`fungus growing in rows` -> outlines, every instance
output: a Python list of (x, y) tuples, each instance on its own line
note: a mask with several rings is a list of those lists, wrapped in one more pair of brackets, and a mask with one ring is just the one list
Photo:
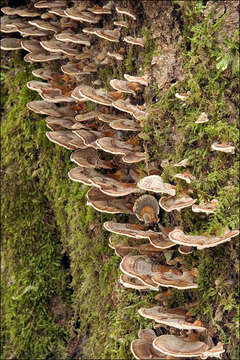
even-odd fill
[(71, 161), (75, 162), (78, 166), (90, 168), (95, 168), (112, 169), (113, 167), (111, 161), (102, 160), (100, 159), (98, 151), (92, 148), (86, 148), (88, 149), (78, 150), (76, 151), (71, 154), (70, 159)]
[(125, 142), (118, 140), (114, 138), (108, 137), (104, 137), (102, 138), (97, 140), (97, 143), (101, 149), (109, 153), (123, 155), (130, 153), (128, 152), (133, 152), (137, 150), (134, 146)]
[(162, 209), (168, 212), (170, 212), (174, 210), (180, 211), (181, 209), (192, 206), (197, 200), (198, 199), (193, 199), (189, 196), (188, 195), (184, 195), (180, 197), (176, 196), (167, 197), (163, 197), (159, 200), (159, 204)]
[[(66, 64), (61, 66), (61, 68), (62, 72), (68, 75), (73, 76), (77, 76), (86, 74), (90, 74), (90, 71), (87, 71), (86, 66), (80, 63), (81, 64), (77, 63), (69, 62)], [(74, 94), (76, 95), (76, 99), (80, 99), (82, 98), (79, 94), (75, 87), (75, 89)], [(96, 70), (96, 69), (97, 68), (93, 69)]]
[(123, 8), (116, 6), (116, 9), (117, 13), (126, 15), (134, 19), (135, 20), (136, 20), (136, 16), (132, 13), (131, 13), (129, 9), (125, 8)]
[(91, 44), (87, 36), (86, 36), (82, 34), (77, 34), (72, 31), (72, 30), (69, 29), (57, 34), (55, 34), (56, 41), (57, 40), (64, 42), (70, 42), (87, 46), (90, 46)]
[(197, 124), (205, 123), (209, 121), (207, 114), (204, 112), (202, 113), (201, 113), (197, 120), (194, 122)]
[(46, 101), (41, 101), (34, 101), (27, 103), (27, 106), (28, 108), (36, 113), (47, 115), (54, 117), (58, 117), (62, 115), (59, 114), (58, 107), (54, 104), (50, 103)]
[(21, 43), (21, 39), (13, 38), (3, 38), (2, 40), (1, 38), (0, 49), (3, 50), (7, 50), (5, 51), (13, 50), (17, 50), (22, 49)]
[(185, 171), (184, 173), (180, 173), (173, 176), (176, 178), (181, 179), (185, 181), (189, 184), (196, 179), (189, 171)]
[(149, 78), (149, 76), (148, 75), (144, 75), (140, 77), (134, 76), (132, 76), (128, 74), (124, 74), (124, 78), (129, 82), (133, 82), (138, 83), (144, 86), (148, 86)]
[(169, 239), (177, 244), (178, 244), (186, 246), (197, 247), (197, 249), (201, 250), (201, 249), (213, 247), (218, 245), (229, 241), (234, 237), (235, 237), (239, 234), (239, 230), (227, 230), (222, 236), (218, 236), (192, 235), (187, 235), (181, 230), (177, 228), (175, 229), (169, 233)]
[(235, 147), (231, 145), (227, 144), (225, 144), (213, 143), (211, 146), (211, 150), (213, 151), (217, 151), (226, 153), (230, 153), (234, 154), (235, 150)]
[(121, 274), (119, 280), (119, 281), (125, 288), (129, 288), (137, 290), (145, 290), (149, 289), (149, 287), (141, 282), (139, 279), (133, 278), (125, 274)]
[(202, 212), (208, 215), (208, 214), (215, 213), (216, 207), (217, 209), (218, 201), (217, 199), (213, 199), (208, 203), (204, 203), (197, 205), (192, 205), (192, 211), (198, 213)]
[(129, 23), (126, 21), (115, 21), (112, 23), (116, 26), (127, 28), (129, 27)]
[(167, 355), (175, 356), (178, 358), (185, 358), (200, 357), (201, 359), (205, 359), (208, 357), (215, 357), (220, 358), (220, 354), (221, 354), (225, 351), (221, 343), (219, 343), (215, 346), (211, 348), (206, 344), (202, 342), (198, 341), (191, 341), (187, 338), (185, 339), (172, 335), (163, 335), (156, 338), (153, 342), (153, 347), (157, 350), (162, 352)]
[(157, 193), (165, 193), (174, 196), (176, 193), (176, 186), (166, 183), (164, 183), (161, 177), (157, 175), (152, 175), (142, 178), (137, 184), (140, 189)]
[(127, 154), (122, 157), (122, 161), (125, 163), (130, 164), (136, 163), (142, 161), (146, 161), (146, 154), (141, 152), (138, 152), (134, 153), (132, 152)]
[(98, 173), (93, 169), (89, 169), (81, 167), (74, 167), (76, 168), (72, 168), (68, 173), (68, 177), (73, 181), (82, 183), (89, 186), (93, 184), (92, 183), (91, 178), (95, 176)]
[(84, 96), (82, 94), (79, 90), (81, 86), (76, 87), (73, 91), (72, 90), (71, 97), (75, 99), (79, 102), (86, 102), (88, 99)]
[(133, 209), (134, 214), (136, 215), (138, 219), (145, 222), (146, 224), (151, 223), (158, 223), (159, 219), (158, 220), (159, 208), (158, 202), (153, 196), (144, 194), (135, 201)]
[(107, 52), (107, 54), (108, 56), (113, 58), (119, 61), (122, 61), (124, 58), (122, 55), (116, 52)]
[(159, 287), (152, 281), (151, 277), (153, 274), (155, 269), (153, 264), (147, 255), (126, 255), (122, 260), (120, 264), (120, 270), (125, 274), (131, 277), (137, 278), (137, 279), (141, 281), (146, 285), (147, 285), (149, 289), (154, 290), (158, 290)]
[[(103, 223), (105, 229), (116, 234), (122, 235), (137, 239), (146, 238), (150, 241), (153, 246), (161, 250), (166, 249), (176, 245), (174, 244), (176, 243), (171, 242), (166, 235), (161, 232), (157, 232), (150, 230), (145, 230), (144, 227), (145, 226), (133, 224), (126, 224), (117, 223), (110, 221)], [(152, 244), (152, 239), (154, 239), (153, 241), (159, 246), (155, 246), (153, 242)]]
[(123, 40), (128, 43), (130, 44), (137, 45), (143, 47), (145, 46), (145, 40), (142, 38), (136, 38), (129, 36), (125, 36)]
[(80, 148), (83, 149), (86, 147), (82, 141), (82, 140), (72, 133), (72, 131), (64, 130), (58, 130), (60, 131), (56, 131), (46, 132), (46, 135), (50, 141), (59, 145), (69, 150), (75, 150)]
[(112, 79), (111, 81), (110, 79), (110, 85), (116, 90), (125, 93), (127, 93), (135, 95), (135, 91), (130, 87), (128, 82), (126, 81), (116, 79)]
[(94, 14), (90, 12), (80, 10), (76, 7), (72, 7), (72, 8), (65, 9), (64, 12), (69, 18), (83, 22), (85, 22), (95, 24), (99, 22), (102, 16)]
[(183, 160), (179, 162), (174, 164), (175, 167), (185, 167), (189, 164), (189, 160), (187, 159), (183, 159)]
[(206, 330), (206, 328), (200, 325), (198, 320), (193, 322), (188, 321), (188, 318), (187, 311), (181, 308), (177, 308), (169, 309), (158, 306), (155, 306), (151, 308), (140, 308), (138, 311), (140, 315), (146, 318), (154, 320), (157, 323), (173, 327), (182, 330), (194, 330), (200, 332), (202, 332)]
[(92, 207), (96, 210), (102, 212), (116, 214), (114, 213), (119, 213), (132, 214), (132, 210), (134, 201), (135, 198), (131, 195), (129, 195), (123, 198), (114, 198), (107, 195), (102, 192), (98, 189), (94, 187), (93, 187), (88, 191), (87, 196), (87, 205), (93, 206)]
[[(36, 91), (40, 94), (42, 90), (49, 88), (52, 88), (50, 84), (48, 83), (34, 80), (30, 80), (32, 81), (27, 82), (27, 87), (31, 90)], [(54, 89), (59, 93), (57, 94), (61, 94), (62, 91), (59, 89)]]
[(92, 184), (97, 187), (104, 193), (110, 196), (117, 197), (125, 196), (132, 193), (136, 193), (139, 191), (136, 187), (136, 184), (128, 183), (122, 183), (114, 179), (110, 178), (105, 175), (97, 174), (92, 180)]
[(117, 120), (121, 120), (125, 121), (126, 120), (130, 120), (130, 119), (125, 117), (120, 114), (121, 115), (116, 114), (106, 113), (107, 114), (99, 112), (97, 116), (97, 118), (101, 121), (108, 123), (110, 123), (116, 120), (117, 122)]
[(160, 252), (162, 251), (154, 247), (150, 244), (142, 244), (138, 245), (134, 244), (134, 246), (128, 245), (124, 243), (118, 242), (116, 245), (110, 236), (109, 242), (109, 246), (113, 249), (115, 250), (116, 255), (121, 257), (122, 258), (130, 253), (137, 253), (142, 255), (146, 255), (154, 257), (159, 256)]

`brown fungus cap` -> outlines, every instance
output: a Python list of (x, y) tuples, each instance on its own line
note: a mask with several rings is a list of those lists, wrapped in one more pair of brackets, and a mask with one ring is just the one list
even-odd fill
[(112, 13), (110, 5), (109, 7), (104, 7), (104, 6), (102, 7), (98, 5), (96, 5), (92, 8), (88, 8), (87, 10), (95, 14), (100, 15), (110, 14)]
[(55, 38), (60, 41), (66, 42), (70, 42), (87, 46), (90, 46), (91, 44), (87, 36), (86, 36), (82, 34), (77, 34), (75, 33), (71, 30), (66, 30), (60, 33), (56, 34), (55, 33)]
[(187, 171), (183, 172), (185, 173), (180, 173), (173, 176), (176, 178), (181, 179), (185, 181), (189, 184), (196, 179), (195, 178), (189, 171)]
[(86, 121), (94, 119), (99, 116), (99, 111), (93, 110), (93, 111), (81, 114), (79, 114), (75, 116), (75, 120), (79, 122)]
[(33, 63), (36, 62), (46, 62), (58, 60), (63, 58), (61, 53), (49, 53), (45, 51), (42, 48), (42, 51), (38, 53), (30, 53), (25, 56), (29, 56), (29, 58)]
[(60, 116), (58, 110), (57, 106), (54, 104), (50, 104), (49, 102), (45, 101), (34, 101), (27, 103), (27, 105), (28, 108), (36, 113), (43, 114), (55, 117), (55, 116), (58, 117)]
[(194, 122), (197, 124), (205, 123), (209, 121), (207, 114), (204, 112), (202, 113), (201, 113), (197, 120)]
[(146, 154), (142, 152), (131, 152), (127, 154), (122, 157), (122, 161), (125, 163), (130, 164), (136, 163), (142, 161), (146, 161)]
[(109, 123), (109, 126), (112, 128), (116, 130), (129, 131), (137, 131), (141, 130), (141, 127), (136, 121), (128, 119), (121, 119), (117, 120), (114, 120)]
[(136, 16), (128, 9), (127, 8), (123, 8), (116, 6), (116, 9), (117, 13), (126, 15), (134, 19), (135, 20), (136, 20)]
[(153, 348), (152, 343), (150, 343), (143, 339), (136, 339), (131, 342), (131, 351), (135, 359), (143, 360), (154, 359), (158, 360), (162, 359), (166, 359), (166, 356), (162, 353), (158, 351)]
[(212, 236), (198, 235), (187, 235), (181, 230), (177, 228), (170, 232), (169, 236), (170, 240), (177, 244), (187, 246), (193, 246), (200, 250), (206, 248), (210, 248), (229, 241), (234, 237), (238, 236), (239, 234), (239, 230), (229, 230), (225, 232), (222, 236), (215, 236), (217, 235)]
[(102, 137), (103, 136), (102, 132), (98, 131), (91, 130), (87, 129), (80, 129), (78, 130), (74, 130), (73, 133), (80, 137), (83, 141), (85, 145), (89, 147), (89, 146), (92, 147), (97, 150), (100, 147), (96, 144), (96, 140)]
[(132, 76), (128, 74), (124, 74), (124, 78), (129, 82), (133, 82), (138, 83), (144, 86), (148, 86), (149, 81), (149, 77), (148, 75), (144, 75), (140, 77), (134, 76)]
[(13, 38), (2, 38), (0, 44), (0, 49), (3, 50), (9, 51), (10, 50), (17, 50), (22, 49), (21, 43), (21, 39)]
[(170, 212), (174, 210), (180, 211), (181, 209), (192, 206), (197, 200), (198, 199), (193, 199), (189, 196), (188, 195), (184, 195), (180, 197), (175, 196), (167, 197), (163, 197), (159, 200), (159, 204), (162, 209), (168, 212)]
[(137, 290), (147, 290), (148, 288), (148, 286), (146, 285), (141, 281), (139, 279), (133, 278), (125, 274), (121, 274), (119, 280), (119, 281), (125, 288), (129, 288)]
[(115, 21), (112, 23), (116, 26), (127, 28), (129, 27), (129, 23), (126, 21)]
[(164, 183), (162, 178), (158, 175), (152, 175), (142, 178), (138, 183), (138, 187), (143, 190), (158, 193), (166, 193), (173, 196), (176, 194), (176, 187), (170, 184), (166, 183)]
[(46, 135), (50, 141), (59, 145), (69, 150), (75, 150), (81, 148), (85, 148), (85, 146), (81, 140), (69, 130), (61, 130), (57, 131), (47, 132)]
[(142, 38), (136, 38), (129, 36), (125, 36), (123, 40), (128, 43), (133, 45), (137, 45), (143, 47), (145, 46), (145, 40)]
[(192, 211), (198, 213), (204, 213), (208, 215), (208, 214), (215, 213), (216, 207), (217, 209), (218, 201), (217, 199), (213, 199), (208, 203), (204, 203), (197, 205), (196, 204), (192, 205)]
[[(209, 356), (217, 357), (224, 352), (222, 344), (217, 345), (210, 349), (208, 345), (202, 342), (198, 341), (190, 341), (186, 339), (172, 335), (163, 335), (153, 340), (153, 347), (157, 350), (162, 352), (167, 355), (175, 356), (179, 358), (188, 358), (197, 357), (204, 358), (203, 356), (213, 353)], [(215, 352), (214, 350), (215, 347)]]
[(1, 10), (4, 14), (12, 16), (13, 15), (17, 15), (21, 17), (36, 17), (40, 15), (39, 12), (29, 9), (21, 7), (17, 8), (6, 7), (2, 7)]
[(144, 226), (140, 225), (123, 223), (117, 223), (112, 221), (108, 221), (103, 224), (105, 229), (113, 233), (126, 236), (137, 239), (146, 238), (150, 240), (154, 239), (153, 242), (155, 239), (155, 243), (159, 246), (155, 246), (155, 244), (151, 242), (152, 245), (156, 248), (160, 249), (160, 250), (175, 246), (175, 243), (171, 242), (168, 238), (162, 236), (162, 232), (157, 232), (150, 230), (145, 230)]
[(231, 145), (227, 144), (222, 144), (224, 143), (220, 144), (215, 142), (211, 146), (211, 150), (213, 151), (217, 151), (226, 153), (230, 153), (234, 154), (235, 150), (235, 147)]
[(187, 312), (184, 310), (180, 308), (169, 309), (165, 309), (159, 306), (155, 306), (151, 308), (140, 308), (138, 311), (140, 315), (146, 318), (154, 320), (156, 323), (160, 323), (160, 324), (169, 326), (182, 330), (195, 330), (201, 332), (205, 331), (207, 329), (202, 326), (195, 325), (194, 323), (187, 321)]
[(179, 269), (175, 268), (171, 266), (162, 266), (162, 268), (157, 273), (152, 276), (152, 280), (158, 285), (165, 287), (171, 287), (184, 290), (185, 289), (199, 288), (198, 287), (198, 286), (194, 281), (193, 271), (182, 271)]
[(74, 162), (79, 166), (90, 168), (97, 168), (110, 169), (113, 167), (110, 161), (101, 160), (99, 156), (99, 152), (96, 150), (92, 148), (86, 148), (88, 149), (78, 150), (76, 151), (71, 154), (70, 160)]
[(54, 22), (54, 24), (48, 21), (43, 20), (39, 19), (34, 19), (30, 21), (28, 21), (29, 24), (34, 26), (38, 28), (39, 29), (48, 31), (52, 31), (56, 33), (57, 32), (60, 30), (57, 22)]
[(77, 20), (83, 22), (91, 23), (95, 24), (99, 22), (101, 18), (101, 16), (97, 15), (87, 11), (79, 11), (79, 9), (75, 7), (74, 7), (64, 10), (64, 11), (66, 15), (72, 19)]
[(114, 138), (108, 137), (104, 137), (102, 138), (97, 140), (97, 143), (101, 149), (109, 153), (123, 155), (127, 154), (135, 150), (133, 145), (129, 144), (126, 143), (126, 142), (118, 140)]
[(120, 31), (117, 29), (111, 30), (102, 29), (98, 29), (93, 33), (99, 37), (112, 42), (119, 42), (120, 35)]
[(107, 106), (111, 106), (112, 104), (112, 99), (104, 89), (96, 89), (92, 88), (89, 86), (79, 86), (78, 88), (77, 86), (80, 95), (93, 102), (103, 105)]
[(121, 92), (135, 95), (135, 91), (130, 87), (128, 82), (123, 80), (113, 79), (111, 80), (110, 81), (110, 85), (116, 90)]
[(36, 77), (40, 78), (44, 80), (52, 80), (60, 76), (61, 75), (57, 72), (55, 72), (47, 68), (40, 68), (32, 70), (32, 74)]
[(73, 125), (75, 124), (74, 119), (75, 118), (71, 118), (53, 117), (51, 117), (50, 116), (45, 119), (47, 126), (48, 124), (51, 128), (52, 125), (56, 125), (63, 129), (66, 129), (71, 130)]
[(158, 216), (159, 212), (159, 208), (157, 200), (153, 196), (149, 195), (143, 195), (137, 199), (134, 204), (133, 210), (138, 219), (145, 222), (146, 223), (156, 223), (159, 221)]
[(184, 159), (179, 162), (174, 164), (175, 167), (185, 167), (189, 164), (189, 160), (188, 159)]
[(95, 176), (96, 172), (94, 169), (89, 169), (81, 167), (75, 167), (68, 172), (68, 177), (73, 181), (82, 183), (89, 186), (90, 185), (92, 185), (92, 183), (91, 179)]
[(123, 198), (116, 199), (109, 196), (103, 193), (98, 189), (93, 187), (88, 191), (87, 196), (87, 205), (91, 205), (94, 209), (101, 212), (110, 213), (119, 213), (132, 214), (133, 200), (134, 199), (131, 194)]
[(126, 255), (122, 260), (120, 264), (120, 270), (124, 273), (128, 275), (138, 279), (148, 286), (150, 290), (158, 290), (158, 286), (157, 284), (153, 282), (151, 278), (154, 271), (154, 267), (153, 264), (148, 256), (144, 255)]
[(58, 8), (65, 7), (67, 6), (67, 2), (64, 0), (59, 0), (49, 1), (41, 0), (43, 1), (39, 1), (34, 4), (34, 7), (37, 8), (43, 9), (48, 8), (52, 9), (53, 8)]
[(124, 58), (122, 55), (116, 52), (107, 52), (107, 56), (108, 56), (115, 59), (119, 61), (122, 61)]

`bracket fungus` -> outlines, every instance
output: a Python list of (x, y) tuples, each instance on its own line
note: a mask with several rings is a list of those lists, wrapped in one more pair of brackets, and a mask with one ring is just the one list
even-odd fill
[(117, 13), (126, 15), (134, 19), (135, 20), (136, 20), (136, 16), (128, 9), (127, 8), (123, 8), (116, 6), (116, 9)]
[(217, 199), (213, 199), (208, 203), (202, 203), (198, 205), (196, 204), (192, 205), (192, 211), (198, 213), (204, 213), (208, 215), (208, 214), (215, 213), (216, 207), (217, 209), (218, 201)]
[(169, 239), (177, 244), (178, 244), (186, 246), (196, 247), (200, 250), (206, 248), (214, 247), (218, 245), (229, 241), (234, 237), (238, 236), (239, 234), (239, 230), (229, 230), (225, 231), (224, 235), (220, 236), (215, 236), (217, 235), (212, 236), (198, 235), (187, 235), (181, 230), (177, 228), (175, 229), (169, 233)]
[(224, 143), (220, 144), (215, 142), (211, 146), (211, 150), (213, 151), (217, 151), (221, 152), (234, 154), (235, 150), (235, 147), (231, 145), (227, 144), (222, 144)]
[(125, 36), (123, 40), (128, 43), (133, 45), (137, 45), (143, 47), (145, 46), (145, 40), (142, 38), (137, 38), (129, 36)]
[(150, 223), (157, 223), (158, 221), (159, 207), (158, 202), (153, 196), (149, 195), (143, 195), (137, 199), (134, 204), (133, 211), (139, 220), (143, 221), (147, 224)]
[(200, 357), (201, 359), (205, 359), (210, 356), (211, 357), (215, 357), (220, 358), (220, 354), (221, 354), (225, 351), (221, 343), (211, 348), (206, 344), (200, 341), (189, 341), (189, 339), (185, 339), (172, 335), (163, 335), (156, 338), (153, 342), (153, 347), (157, 350), (162, 352), (167, 355), (174, 356), (178, 358), (185, 358)]
[(170, 212), (174, 210), (180, 211), (181, 209), (192, 206), (197, 200), (198, 199), (193, 199), (189, 196), (188, 195), (184, 195), (180, 197), (176, 196), (167, 197), (163, 197), (159, 200), (159, 204), (162, 209), (168, 212)]
[(197, 120), (195, 122), (196, 124), (200, 124), (205, 123), (209, 121), (207, 114), (204, 112), (202, 113), (201, 113)]
[(165, 193), (174, 196), (176, 193), (176, 187), (173, 185), (166, 183), (164, 183), (161, 177), (157, 175), (151, 175), (143, 178), (137, 184), (140, 189), (157, 193)]
[(147, 285), (142, 283), (140, 280), (129, 276), (125, 274), (121, 274), (119, 280), (119, 281), (125, 288), (129, 288), (137, 290), (145, 290), (149, 289)]
[(78, 166), (90, 168), (94, 168), (111, 169), (113, 168), (111, 161), (102, 160), (99, 155), (98, 151), (92, 148), (86, 148), (88, 149), (83, 149), (75, 151), (71, 154), (70, 159), (71, 161), (75, 162)]
[(188, 317), (187, 313), (188, 312), (183, 309), (179, 308), (167, 309), (159, 306), (155, 306), (151, 308), (140, 308), (138, 311), (140, 315), (146, 318), (154, 320), (157, 323), (173, 327), (177, 329), (184, 330), (194, 330), (200, 332), (202, 332), (206, 330), (206, 328), (200, 325), (198, 320), (193, 322), (188, 321)]

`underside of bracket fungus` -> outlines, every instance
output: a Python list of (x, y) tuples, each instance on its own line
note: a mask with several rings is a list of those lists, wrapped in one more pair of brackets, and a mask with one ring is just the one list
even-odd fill
[[(175, 185), (164, 182), (161, 176), (162, 170), (157, 162), (148, 162), (148, 155), (137, 133), (142, 130), (149, 108), (145, 103), (144, 88), (153, 82), (149, 72), (133, 75), (125, 73), (128, 43), (134, 54), (139, 52), (137, 46), (145, 47), (145, 39), (136, 34), (131, 33), (133, 21), (138, 19), (131, 9), (116, 6), (114, 1), (99, 4), (93, 1), (71, 1), (57, 0), (51, 2), (45, 1), (32, 1), (28, 8), (22, 7), (15, 8), (7, 7), (2, 8), (1, 31), (7, 34), (1, 41), (0, 48), (4, 50), (21, 50), (28, 51), (23, 60), (31, 64), (40, 63), (40, 67), (33, 70), (32, 74), (43, 81), (32, 80), (27, 83), (28, 88), (38, 93), (43, 100), (32, 101), (27, 104), (28, 109), (36, 113), (46, 115), (45, 124), (52, 131), (47, 131), (46, 135), (50, 141), (72, 151), (69, 159), (78, 166), (69, 170), (68, 175), (71, 180), (90, 187), (87, 194), (87, 205), (91, 206), (97, 211), (110, 214), (124, 214), (124, 223), (110, 221), (104, 222), (104, 228), (112, 234), (109, 240), (109, 245), (121, 259), (120, 269), (122, 272), (119, 281), (124, 287), (137, 290), (152, 290), (157, 291), (162, 287), (176, 288), (180, 290), (196, 288), (197, 268), (187, 270), (181, 256), (173, 257), (177, 244), (179, 253), (186, 255), (193, 251), (193, 248), (204, 249), (229, 241), (239, 234), (239, 230), (226, 230), (224, 234), (211, 236), (201, 235), (187, 235), (180, 229), (161, 225), (159, 220), (165, 219), (163, 211), (169, 212), (190, 207), (194, 213), (215, 214), (218, 203), (216, 199), (198, 204), (187, 194), (193, 194), (192, 189), (185, 189), (180, 193)], [(131, 351), (136, 359), (166, 359), (219, 357), (224, 351), (221, 343), (211, 348), (205, 343), (171, 335), (156, 336), (152, 329), (144, 329), (139, 332), (137, 340), (131, 342)], [(177, 308), (169, 309), (156, 306), (150, 308), (140, 308), (139, 314), (163, 326), (170, 326), (181, 331), (207, 332), (200, 320), (194, 320), (185, 310)], [(103, 79), (96, 78), (105, 65), (115, 67), (121, 65), (121, 79), (110, 79), (108, 88), (112, 87), (113, 92), (103, 88)], [(230, 144), (218, 143), (217, 139), (211, 146), (211, 150), (233, 154), (236, 148)], [(179, 171), (173, 178), (185, 181), (185, 186), (196, 180), (190, 171)], [(201, 124), (209, 121), (207, 113), (202, 112), (194, 123)], [(176, 93), (175, 97), (186, 103), (191, 94), (188, 90), (185, 94)], [(190, 167), (190, 161), (186, 158), (172, 165), (176, 167)], [(147, 164), (146, 168), (138, 167), (138, 161)], [(162, 265), (163, 253), (167, 263)], [(8, 37), (13, 33), (18, 33), (13, 37)], [(112, 24), (106, 22), (110, 17)], [(89, 104), (93, 110), (88, 112)], [(152, 195), (143, 193), (149, 191)], [(169, 217), (174, 218), (173, 212)], [(159, 194), (166, 194), (160, 198)]]
[(211, 348), (206, 344), (200, 341), (189, 341), (188, 339), (184, 339), (173, 335), (163, 335), (158, 337), (153, 341), (153, 345), (154, 349), (162, 352), (167, 355), (175, 356), (179, 358), (185, 358), (200, 357), (201, 359), (205, 359), (208, 357), (215, 357), (220, 358), (220, 356), (224, 351), (222, 344), (220, 342), (218, 345)]
[(183, 309), (179, 308), (173, 309), (166, 309), (159, 306), (154, 306), (156, 307), (148, 308), (140, 308), (139, 310), (139, 314), (144, 317), (154, 320), (157, 323), (164, 325), (171, 326), (178, 329), (183, 330), (195, 330), (201, 332), (205, 331), (207, 329), (206, 328), (200, 325), (198, 320), (194, 321), (196, 322), (191, 322), (187, 321), (188, 316), (187, 315), (187, 311)]
[(158, 221), (159, 207), (157, 200), (153, 196), (149, 195), (143, 195), (137, 199), (134, 204), (133, 211), (139, 220), (143, 221), (147, 224), (150, 223), (157, 223)]
[(179, 229), (176, 229), (169, 233), (169, 237), (171, 241), (176, 242), (174, 243), (187, 246), (196, 247), (200, 250), (201, 249), (207, 248), (214, 247), (218, 245), (229, 241), (234, 237), (238, 236), (239, 234), (239, 230), (227, 230), (222, 236), (218, 236), (192, 235), (186, 235), (183, 231)]

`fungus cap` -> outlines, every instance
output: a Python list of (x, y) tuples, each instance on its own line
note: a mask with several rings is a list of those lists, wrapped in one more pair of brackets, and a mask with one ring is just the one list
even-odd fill
[(94, 177), (96, 172), (92, 169), (88, 169), (78, 166), (79, 167), (72, 168), (68, 173), (68, 177), (73, 181), (82, 183), (89, 186), (93, 184), (92, 183), (91, 178)]
[(57, 130), (59, 131), (55, 131), (47, 132), (46, 135), (50, 141), (59, 145), (69, 150), (75, 150), (80, 148), (84, 148), (85, 146), (81, 140), (77, 137), (71, 131), (67, 130)]
[(127, 81), (132, 82), (138, 83), (145, 86), (148, 86), (149, 80), (149, 75), (147, 75), (147, 74), (140, 77), (134, 76), (132, 76), (128, 74), (124, 74), (124, 77)]
[(64, 0), (54, 0), (54, 2), (50, 1), (42, 0), (43, 1), (39, 1), (34, 4), (34, 7), (37, 8), (45, 9), (46, 8), (57, 8), (66, 7), (67, 5), (66, 1)]
[(201, 113), (197, 120), (194, 122), (197, 124), (205, 123), (209, 121), (207, 114), (204, 112), (202, 113)]
[(145, 40), (142, 38), (136, 38), (129, 36), (125, 36), (123, 40), (128, 43), (130, 44), (137, 45), (143, 47), (145, 46)]
[(189, 171), (185, 171), (184, 173), (180, 173), (173, 176), (176, 178), (181, 179), (185, 181), (189, 184), (196, 179)]
[(194, 204), (193, 206), (192, 204), (192, 211), (197, 213), (201, 212), (207, 214), (215, 213), (216, 207), (217, 209), (218, 201), (217, 199), (213, 199), (208, 203), (203, 203), (199, 205)]
[(90, 168), (96, 168), (111, 169), (112, 167), (111, 163), (107, 161), (101, 160), (100, 158), (97, 150), (93, 148), (88, 148), (86, 149), (78, 150), (72, 153), (70, 157), (70, 160), (74, 162), (79, 166)]
[(140, 315), (149, 319), (151, 319), (158, 323), (176, 328), (182, 330), (193, 330), (201, 332), (205, 331), (206, 329), (205, 327), (196, 325), (194, 323), (187, 321), (187, 312), (184, 310), (180, 308), (169, 309), (165, 309), (159, 306), (154, 306), (156, 307), (148, 308), (140, 308), (138, 311)]
[(122, 157), (122, 161), (125, 163), (130, 164), (136, 163), (142, 161), (146, 161), (146, 154), (142, 152), (131, 152), (127, 154), (126, 154)]
[(157, 200), (153, 196), (144, 194), (135, 201), (133, 209), (134, 213), (137, 217), (140, 220), (145, 222), (146, 223), (156, 223), (159, 221), (158, 216), (159, 212), (159, 208)]
[(170, 184), (166, 183), (164, 183), (162, 178), (158, 175), (151, 175), (143, 178), (137, 184), (140, 189), (157, 193), (166, 193), (173, 196), (176, 194), (176, 187)]
[(0, 44), (0, 49), (3, 50), (7, 51), (12, 50), (17, 50), (22, 49), (21, 43), (21, 39), (13, 38), (2, 38)]
[(109, 153), (123, 155), (127, 154), (130, 152), (135, 150), (133, 145), (127, 143), (110, 137), (104, 137), (102, 138), (97, 140), (97, 143), (101, 149)]
[(95, 24), (99, 22), (101, 18), (101, 16), (86, 11), (82, 11), (75, 7), (73, 7), (65, 10), (64, 11), (65, 14), (72, 19), (84, 22), (91, 23)]
[(93, 33), (99, 37), (112, 42), (119, 42), (120, 35), (120, 31), (117, 29), (111, 30), (102, 29), (98, 29)]
[(131, 347), (130, 345), (131, 351), (132, 353), (135, 358), (140, 360), (144, 359), (148, 360), (149, 359), (154, 359), (158, 360), (162, 359), (166, 359), (166, 357), (164, 354), (153, 348), (152, 344), (143, 339), (136, 339), (131, 342)]
[(118, 26), (126, 28), (130, 27), (129, 26), (129, 25), (127, 21), (115, 21), (112, 23), (116, 26)]
[(116, 9), (117, 13), (126, 15), (134, 19), (135, 20), (136, 20), (136, 16), (132, 13), (131, 13), (129, 9), (125, 8), (123, 8), (116, 6)]
[(113, 79), (111, 81), (110, 79), (110, 84), (115, 90), (125, 93), (127, 93), (135, 95), (135, 91), (131, 89), (128, 85), (128, 82), (123, 80)]
[(162, 268), (162, 269), (152, 276), (152, 280), (158, 285), (165, 287), (170, 287), (180, 289), (187, 289), (198, 288), (198, 284), (197, 284), (192, 280), (194, 280), (194, 276), (192, 275), (192, 271), (182, 271), (176, 268), (170, 266), (166, 266)]
[(238, 236), (239, 234), (239, 230), (229, 230), (225, 232), (223, 236), (216, 236), (194, 235), (185, 235), (185, 233), (181, 230), (177, 228), (175, 229), (169, 233), (169, 236), (170, 240), (177, 244), (186, 246), (197, 247), (197, 249), (201, 250), (201, 249), (213, 247), (218, 245), (229, 241), (234, 237)]
[(75, 33), (71, 30), (66, 30), (60, 33), (56, 34), (55, 33), (55, 38), (60, 41), (66, 42), (70, 42), (87, 46), (90, 46), (91, 44), (87, 36), (86, 36), (82, 34), (77, 34)]
[(159, 200), (159, 204), (162, 209), (168, 212), (170, 212), (174, 210), (180, 211), (183, 208), (192, 206), (197, 200), (198, 199), (193, 199), (189, 196), (188, 195), (184, 195), (180, 197), (175, 196), (167, 197), (163, 197)]
[(138, 279), (131, 277), (125, 274), (121, 274), (119, 280), (119, 281), (124, 287), (139, 290), (147, 290), (148, 288), (148, 286)]
[(235, 151), (235, 147), (231, 145), (227, 144), (221, 144), (214, 142), (211, 146), (211, 150), (214, 151), (214, 150), (217, 151), (221, 152), (230, 153), (234, 154)]

